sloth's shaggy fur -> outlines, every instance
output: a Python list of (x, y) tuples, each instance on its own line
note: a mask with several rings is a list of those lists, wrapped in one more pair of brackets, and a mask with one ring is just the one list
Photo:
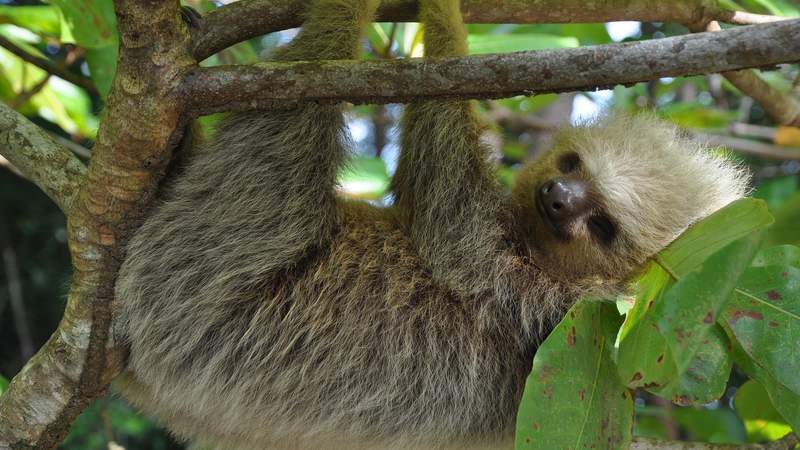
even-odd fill
[[(129, 368), (117, 384), (124, 395), (145, 412), (157, 417), (180, 436), (226, 449), (486, 448), (490, 445), (509, 446), (517, 405), (539, 339), (570, 303), (582, 295), (613, 291), (647, 259), (696, 220), (743, 194), (747, 179), (737, 167), (678, 135), (674, 128), (650, 118), (616, 118), (560, 132), (552, 151), (521, 171), (513, 196), (503, 196), (478, 138), (481, 130), (469, 103), (433, 101), (410, 105), (403, 121), (403, 151), (392, 186), (396, 205), (383, 209), (335, 198), (335, 177), (347, 149), (340, 106), (309, 104), (290, 110), (235, 114), (224, 121), (214, 140), (187, 163), (132, 241), (118, 279), (115, 337), (130, 345)], [(598, 243), (580, 220), (570, 227), (570, 240), (555, 239), (534, 210), (533, 193), (542, 182), (558, 174), (558, 158), (566, 152), (576, 152), (583, 162), (578, 174), (592, 186), (593, 209), (610, 215), (619, 231), (613, 243)], [(278, 60), (355, 58), (361, 29), (371, 20), (377, 0), (315, 0), (301, 33), (276, 55)], [(464, 33), (456, 0), (421, 1), (427, 55), (464, 55)]]

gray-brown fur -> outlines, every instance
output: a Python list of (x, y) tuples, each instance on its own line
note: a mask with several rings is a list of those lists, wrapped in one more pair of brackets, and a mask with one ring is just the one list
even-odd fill
[[(233, 115), (224, 122), (213, 141), (187, 164), (129, 246), (117, 286), (118, 315), (115, 319), (115, 336), (130, 345), (129, 368), (117, 384), (124, 395), (145, 412), (156, 417), (178, 435), (222, 449), (352, 449), (385, 448), (408, 449), (510, 447), (517, 404), (538, 340), (566, 306), (582, 294), (613, 290), (645, 260), (695, 220), (743, 193), (743, 179), (735, 168), (676, 135), (673, 128), (649, 119), (615, 118), (596, 127), (563, 132), (552, 152), (522, 172), (513, 196), (502, 196), (478, 139), (480, 127), (468, 102), (425, 102), (410, 106), (404, 120), (403, 152), (393, 187), (397, 204), (383, 209), (335, 198), (335, 174), (347, 151), (340, 106), (308, 104), (291, 111), (268, 111)], [(635, 146), (646, 140), (649, 146), (610, 154), (611, 162), (633, 169), (614, 172), (622, 189), (596, 183), (596, 205), (620, 221), (621, 237), (612, 245), (598, 245), (577, 223), (568, 242), (556, 240), (542, 226), (532, 204), (531, 191), (556, 172), (554, 161), (567, 150), (587, 158), (582, 176), (590, 181), (606, 179), (590, 170), (603, 146)], [(361, 29), (372, 19), (376, 0), (316, 0), (300, 35), (277, 55), (278, 60), (355, 58)], [(696, 206), (681, 206), (665, 226), (638, 217), (637, 177), (672, 169), (627, 161), (635, 150), (662, 163), (685, 158), (694, 165), (686, 176), (665, 174), (645, 190), (664, 210), (687, 198), (658, 194), (658, 187), (673, 189), (676, 183), (699, 185), (709, 196), (693, 199)], [(464, 54), (464, 33), (455, 0), (421, 1), (428, 55)], [(641, 140), (620, 138), (620, 129), (645, 124)]]

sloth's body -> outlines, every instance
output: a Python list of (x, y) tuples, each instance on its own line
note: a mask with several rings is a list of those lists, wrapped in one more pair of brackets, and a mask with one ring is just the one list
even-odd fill
[[(340, 106), (308, 104), (290, 110), (236, 114), (225, 120), (211, 144), (189, 162), (132, 240), (118, 280), (115, 336), (130, 345), (129, 367), (118, 386), (131, 401), (167, 424), (176, 434), (224, 449), (484, 448), (510, 445), (517, 405), (537, 344), (567, 306), (581, 296), (615, 291), (640, 265), (693, 222), (743, 194), (746, 179), (736, 167), (679, 136), (674, 128), (650, 118), (616, 118), (559, 133), (552, 151), (520, 172), (513, 195), (503, 196), (479, 140), (480, 130), (469, 103), (435, 101), (409, 105), (403, 123), (403, 150), (393, 182), (394, 206), (383, 209), (335, 198), (335, 177), (346, 152)], [(299, 36), (276, 59), (334, 59), (355, 57), (360, 29), (373, 18), (375, 0), (317, 0)], [(466, 52), (457, 2), (450, 0), (421, 1), (428, 56), (458, 55)]]

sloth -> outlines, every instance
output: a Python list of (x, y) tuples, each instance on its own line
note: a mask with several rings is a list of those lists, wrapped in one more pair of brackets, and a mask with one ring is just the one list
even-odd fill
[[(512, 193), (501, 190), (480, 137), (483, 129), (470, 102), (435, 100), (410, 103), (402, 120), (402, 150), (392, 183), (393, 205), (382, 208), (336, 196), (336, 176), (349, 147), (341, 104), (307, 102), (291, 109), (232, 113), (164, 188), (153, 211), (132, 238), (116, 284), (114, 337), (129, 348), (129, 362), (116, 387), (145, 413), (157, 418), (179, 437), (220, 449), (382, 449), (511, 448), (517, 406), (538, 344), (573, 301), (618, 293), (645, 262), (694, 222), (744, 194), (749, 178), (739, 166), (694, 142), (652, 116), (611, 116), (558, 132), (551, 150), (519, 171)], [(362, 29), (373, 19), (377, 0), (314, 0), (298, 37), (275, 53), (275, 60), (354, 59), (358, 54)], [(426, 57), (466, 55), (465, 32), (456, 0), (420, 1)]]

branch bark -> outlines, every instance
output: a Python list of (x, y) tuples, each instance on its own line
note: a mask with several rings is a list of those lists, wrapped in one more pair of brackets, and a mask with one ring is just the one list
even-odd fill
[[(675, 22), (684, 24), (705, 23), (712, 20), (738, 24), (760, 23), (780, 19), (776, 17), (731, 11), (722, 9), (716, 0), (642, 0), (634, 2), (620, 2), (616, 0), (605, 0), (589, 2), (582, 0), (528, 0), (511, 2), (504, 0), (461, 0), (462, 15), (467, 23), (590, 23), (629, 20), (660, 22)], [(194, 35), (194, 56), (201, 60), (238, 42), (272, 32), (299, 26), (307, 2), (302, 0), (242, 0), (210, 12), (204, 19), (201, 27)], [(388, 22), (416, 21), (417, 0), (384, 0), (378, 13), (378, 20)]]
[[(742, 92), (757, 101), (772, 118), (783, 125), (800, 126), (800, 99), (786, 93), (781, 92), (762, 79), (757, 72), (750, 70), (724, 72), (722, 75)], [(721, 29), (715, 20), (706, 25), (705, 30), (718, 33)]]
[[(54, 448), (63, 440), (75, 418), (91, 400), (104, 393), (109, 380), (107, 347), (114, 285), (117, 270), (124, 257), (124, 246), (131, 231), (138, 226), (171, 158), (171, 151), (182, 130), (183, 111), (177, 88), (185, 73), (197, 64), (190, 54), (190, 35), (179, 15), (179, 2), (172, 0), (115, 0), (120, 42), (120, 54), (117, 72), (82, 188), (68, 212), (68, 237), (74, 272), (66, 309), (58, 330), (13, 380), (0, 399), (0, 448), (17, 447), (47, 449)], [(53, 191), (49, 179), (38, 173), (34, 163), (48, 164), (47, 157), (37, 161), (29, 155), (37, 155), (54, 146), (49, 139), (46, 147), (37, 142), (26, 146), (15, 145), (8, 155), (14, 164), (43, 181), (43, 187)], [(17, 128), (3, 127), (7, 135), (17, 137), (18, 121), (6, 111), (1, 117)], [(78, 158), (58, 146), (61, 159), (68, 155), (72, 162)]]
[(274, 107), (303, 100), (346, 100), (355, 103), (389, 103), (431, 98), (447, 99), (490, 98), (603, 88), (672, 76), (692, 75), (800, 61), (800, 19), (639, 42), (543, 51), (424, 60), (410, 59), (391, 61), (330, 61), (256, 64), (252, 66), (227, 66), (194, 69), (188, 76), (183, 87), (189, 110), (201, 114), (224, 111)]
[(74, 154), (56, 142), (43, 130), (0, 101), (0, 153), (26, 177), (31, 180), (45, 192), (67, 215), (70, 211), (87, 168)]

